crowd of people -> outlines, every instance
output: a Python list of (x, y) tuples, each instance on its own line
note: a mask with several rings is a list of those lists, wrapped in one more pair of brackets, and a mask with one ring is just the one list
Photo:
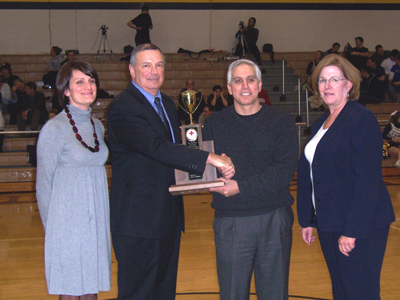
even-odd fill
[[(10, 117), (8, 124), (13, 125), (18, 125), (18, 131), (25, 131), (27, 125), (29, 125), (29, 129), (33, 131), (38, 130), (40, 125), (44, 124), (49, 118), (45, 102), (45, 95), (38, 90), (38, 85), (34, 82), (26, 82), (18, 76), (12, 74), (12, 66), (8, 63), (4, 63), (0, 65), (0, 115), (0, 119), (4, 120), (3, 114), (8, 113)], [(64, 64), (75, 60), (75, 52), (71, 50), (66, 51), (66, 58), (61, 53), (62, 49), (54, 45), (50, 51), (50, 59), (45, 69), (45, 73), (43, 76), (43, 89), (47, 89), (51, 88), (55, 91), (55, 81), (59, 70)], [(52, 99), (52, 110), (57, 110), (57, 113), (61, 111), (56, 95)], [(2, 148), (1, 141), (5, 135), (0, 135), (0, 151)]]
[[(364, 105), (369, 103), (374, 104), (385, 102), (385, 93), (388, 93), (392, 102), (399, 102), (396, 93), (400, 92), (400, 59), (399, 52), (396, 48), (391, 51), (385, 50), (381, 44), (376, 45), (374, 54), (370, 54), (369, 49), (364, 46), (364, 39), (360, 36), (355, 38), (355, 47), (353, 47), (347, 42), (342, 53), (339, 53), (340, 48), (340, 44), (335, 42), (330, 49), (324, 52), (318, 50), (315, 54), (315, 59), (309, 63), (306, 72), (309, 77), (307, 84), (308, 88), (313, 84), (310, 82), (312, 73), (322, 58), (330, 54), (334, 54), (342, 55), (349, 61), (360, 71), (362, 79), (361, 83), (360, 94), (358, 101)], [(314, 96), (310, 100), (310, 105), (313, 110), (326, 110), (326, 105)]]

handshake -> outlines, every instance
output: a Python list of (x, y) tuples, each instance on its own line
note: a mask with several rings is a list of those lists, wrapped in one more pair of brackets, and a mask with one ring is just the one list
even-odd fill
[(230, 158), (224, 154), (220, 155), (214, 154), (215, 153), (210, 153), (207, 159), (206, 163), (212, 165), (217, 168), (219, 172), (223, 175), (224, 178), (228, 180), (232, 178), (233, 177), (235, 173), (235, 169), (233, 164)]
[(233, 196), (239, 193), (239, 188), (236, 180), (231, 179), (235, 173), (235, 168), (230, 158), (224, 154), (220, 156), (210, 152), (206, 163), (215, 166), (218, 170), (223, 176), (223, 178), (219, 178), (226, 184), (224, 186), (211, 188), (208, 190), (211, 192), (215, 192), (219, 193), (224, 196), (227, 197)]

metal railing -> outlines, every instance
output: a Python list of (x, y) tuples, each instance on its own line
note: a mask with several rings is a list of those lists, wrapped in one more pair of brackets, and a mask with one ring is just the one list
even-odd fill
[[(298, 87), (297, 92), (298, 90), (298, 116), (301, 117), (301, 104), (302, 106), (301, 99), (301, 77), (299, 73), (283, 55), (282, 58), (282, 94), (281, 99), (286, 99), (285, 90), (285, 63), (293, 70), (294, 74), (297, 78), (297, 83)], [(308, 96), (308, 91), (306, 90), (305, 106), (306, 118), (306, 126), (308, 127), (310, 126), (309, 117)]]

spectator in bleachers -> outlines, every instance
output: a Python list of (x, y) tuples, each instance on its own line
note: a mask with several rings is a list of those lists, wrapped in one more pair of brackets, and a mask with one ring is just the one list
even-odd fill
[(312, 73), (316, 67), (323, 57), (323, 52), (319, 50), (315, 52), (315, 55), (314, 60), (309, 63), (306, 71), (307, 75), (309, 75), (307, 82), (305, 86), (309, 91), (310, 96), (308, 100), (310, 104), (311, 109), (314, 111), (324, 111), (325, 107), (323, 102), (321, 98), (315, 96), (312, 89), (311, 90), (312, 84), (311, 79)]
[(267, 105), (271, 107), (272, 105), (271, 101), (270, 100), (268, 92), (264, 89), (262, 88), (258, 95), (258, 99), (260, 103)]
[(331, 49), (327, 50), (324, 54), (324, 57), (330, 54), (339, 54), (340, 44), (337, 42), (336, 42), (332, 45)]
[(378, 79), (377, 75), (373, 73), (373, 70), (368, 66), (362, 67), (361, 73), (362, 81), (360, 87), (360, 96), (358, 102), (364, 105), (369, 103), (374, 104), (381, 103), (385, 101), (385, 87), (383, 82)]
[(67, 56), (60, 64), (60, 66), (64, 65), (65, 63), (74, 61), (75, 59), (75, 54), (74, 50), (67, 50), (66, 52), (66, 56)]
[(383, 139), (387, 141), (390, 145), (388, 150), (389, 152), (389, 156), (391, 157), (395, 157), (396, 161), (394, 165), (395, 167), (400, 168), (400, 115), (400, 111), (395, 110), (391, 115), (389, 120), (389, 124), (386, 125), (382, 133)]
[(399, 103), (398, 98), (396, 94), (398, 92), (400, 92), (400, 53), (396, 58), (396, 63), (392, 68), (389, 75), (389, 81), (388, 92), (392, 101), (392, 102)]
[(306, 70), (306, 74), (310, 76), (311, 76), (313, 71), (318, 64), (321, 60), (323, 57), (323, 52), (319, 50), (317, 51), (316, 51), (314, 56), (314, 60), (313, 60), (309, 63), (307, 68)]
[(346, 44), (344, 50), (344, 56), (359, 70), (366, 65), (366, 61), (368, 56), (369, 56), (369, 49), (363, 46), (364, 40), (361, 36), (355, 38), (355, 43), (356, 47), (352, 48), (349, 43)]
[(10, 116), (10, 120), (8, 124), (13, 125), (17, 124), (17, 116), (20, 111), (21, 113), (21, 107), (23, 102), (26, 101), (25, 85), (24, 81), (18, 78), (14, 81), (13, 86), (11, 89), (11, 98), (17, 100), (7, 105), (7, 109)]
[(2, 63), (0, 67), (0, 71), (3, 76), (2, 82), (6, 83), (9, 85), (10, 89), (13, 87), (15, 80), (20, 79), (18, 76), (12, 74), (11, 65), (8, 63)]
[(201, 92), (195, 88), (195, 81), (190, 78), (186, 80), (186, 88), (185, 88), (180, 91), (178, 102), (179, 100), (178, 113), (178, 117), (182, 124), (189, 124), (190, 122), (190, 118), (189, 114), (182, 109), (182, 107), (186, 107), (184, 103), (182, 98), (181, 93), (190, 90), (197, 91), (196, 97), (198, 102), (196, 102), (196, 107), (198, 104), (198, 107), (192, 116), (193, 116), (193, 120), (196, 124), (198, 121), (198, 119), (202, 112), (204, 107), (206, 104), (203, 97)]
[(62, 49), (56, 46), (53, 46), (50, 51), (50, 55), (51, 57), (45, 69), (47, 73), (43, 75), (42, 79), (43, 81), (43, 88), (47, 89), (52, 88), (54, 89), (57, 75), (59, 69), (63, 60)]
[(3, 77), (2, 73), (0, 73), (0, 108), (3, 113), (9, 112), (7, 108), (9, 104), (14, 103), (16, 102), (16, 98), (14, 93), (11, 93), (11, 91), (10, 87), (7, 83), (3, 82), (2, 83)]
[(372, 73), (376, 76), (376, 78), (382, 82), (385, 82), (385, 71), (383, 67), (377, 64), (375, 58), (372, 56), (367, 59), (366, 65), (370, 68), (371, 68)]
[(30, 129), (34, 131), (39, 129), (39, 124), (44, 124), (48, 118), (48, 114), (46, 109), (45, 98), (44, 94), (37, 91), (37, 87), (35, 83), (31, 82), (25, 83), (25, 90), (26, 96), (20, 104), (20, 112), (17, 116), (17, 123), (19, 131), (25, 131), (25, 126), (30, 124)]
[(223, 95), (222, 88), (220, 85), (215, 85), (213, 88), (213, 92), (208, 96), (207, 100), (207, 104), (213, 107), (215, 111), (220, 111), (226, 107), (228, 106), (228, 102), (227, 98)]
[(383, 49), (383, 46), (378, 44), (375, 48), (376, 51), (375, 52), (371, 57), (374, 58), (377, 65), (380, 66), (382, 62), (386, 59), (390, 57), (390, 51), (386, 50)]
[(96, 99), (99, 83), (97, 72), (87, 63), (80, 60), (63, 65), (57, 77), (57, 89), (64, 111), (45, 124), (40, 132), (37, 149), (37, 170), (36, 193), (40, 215), (45, 231), (45, 269), (48, 293), (60, 295), (60, 300), (70, 300), (75, 299), (96, 300), (98, 291), (110, 291), (111, 271), (111, 251), (109, 205), (107, 178), (104, 166), (108, 155), (108, 149), (104, 141), (104, 127), (100, 121), (91, 117), (91, 105)]
[(396, 58), (398, 54), (399, 56), (399, 52), (397, 49), (393, 49), (390, 53), (390, 57), (384, 60), (381, 64), (381, 65), (385, 70), (386, 75), (389, 75), (392, 68), (396, 63)]
[(198, 123), (203, 126), (209, 115), (211, 115), (214, 111), (214, 107), (208, 104), (204, 106), (202, 114), (199, 117)]

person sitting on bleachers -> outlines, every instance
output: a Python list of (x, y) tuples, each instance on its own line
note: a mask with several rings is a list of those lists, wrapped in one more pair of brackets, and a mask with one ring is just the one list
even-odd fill
[(375, 75), (375, 76), (378, 81), (378, 85), (379, 83), (380, 87), (379, 89), (383, 91), (383, 95), (386, 90), (388, 85), (388, 81), (386, 76), (384, 68), (376, 63), (376, 61), (374, 57), (369, 57), (367, 60), (367, 65), (371, 70), (372, 74)]
[(15, 81), (15, 80), (20, 79), (18, 76), (12, 74), (11, 65), (8, 63), (2, 63), (0, 66), (0, 71), (3, 76), (3, 79), (1, 80), (3, 83), (7, 83), (9, 86), (11, 90), (13, 86)]
[(17, 116), (18, 114), (21, 110), (21, 104), (24, 100), (26, 96), (25, 89), (25, 85), (24, 81), (19, 78), (13, 82), (13, 86), (11, 89), (11, 98), (15, 100), (7, 105), (7, 110), (10, 116), (9, 125), (13, 125), (17, 124)]
[(268, 90), (266, 90), (262, 88), (259, 93), (258, 95), (258, 99), (260, 103), (267, 105), (271, 107), (272, 105), (271, 101), (269, 97), (269, 95), (267, 91)]
[(60, 67), (61, 66), (68, 62), (68, 63), (74, 61), (75, 59), (75, 54), (74, 50), (68, 50), (66, 51), (66, 55), (67, 57), (60, 63)]
[(400, 91), (400, 53), (396, 58), (396, 63), (392, 68), (389, 75), (389, 81), (388, 92), (392, 101), (392, 102), (399, 103), (398, 98), (396, 93)]
[(10, 87), (7, 83), (3, 82), (2, 83), (3, 76), (0, 72), (0, 110), (4, 113), (8, 112), (7, 108), (10, 103), (16, 103), (16, 98), (14, 93), (11, 93), (11, 91)]
[(386, 75), (389, 75), (392, 67), (396, 64), (396, 58), (399, 53), (400, 52), (396, 49), (393, 49), (390, 53), (390, 57), (384, 60), (381, 64), (381, 65), (385, 70)]
[(383, 139), (387, 141), (388, 142), (390, 146), (388, 150), (389, 152), (389, 156), (391, 157), (395, 157), (396, 161), (394, 165), (395, 167), (400, 168), (400, 147), (399, 149), (400, 143), (400, 111), (395, 110), (391, 115), (389, 120), (389, 124), (386, 125), (382, 133)]
[(384, 83), (385, 79), (385, 71), (383, 67), (377, 64), (377, 63), (374, 57), (372, 56), (367, 59), (367, 61), (366, 65), (370, 68), (371, 68), (372, 73), (377, 77), (377, 79)]
[(323, 52), (319, 50), (315, 52), (314, 56), (314, 60), (313, 60), (309, 63), (307, 68), (306, 70), (306, 74), (310, 76), (311, 76), (313, 71), (318, 64), (321, 60), (323, 57)]
[(213, 107), (215, 111), (220, 111), (226, 107), (228, 106), (228, 101), (223, 94), (222, 89), (223, 88), (219, 85), (215, 85), (213, 88), (213, 92), (208, 96), (207, 100), (207, 104)]
[(201, 92), (196, 89), (195, 88), (195, 82), (193, 79), (189, 78), (186, 82), (186, 88), (182, 89), (179, 94), (179, 100), (178, 98), (179, 103), (178, 110), (178, 117), (182, 124), (189, 124), (190, 122), (190, 118), (189, 114), (182, 109), (182, 107), (186, 107), (184, 103), (182, 98), (181, 93), (190, 90), (197, 91), (196, 97), (198, 102), (195, 104), (199, 106), (196, 110), (192, 115), (194, 123), (197, 123), (200, 115), (201, 114), (206, 103), (205, 102)]
[(366, 65), (366, 60), (369, 55), (369, 49), (363, 46), (364, 40), (361, 36), (359, 36), (355, 38), (355, 45), (356, 45), (353, 49), (348, 42), (344, 48), (344, 57), (346, 58), (359, 70)]
[(25, 91), (26, 95), (20, 103), (20, 112), (17, 116), (17, 123), (19, 131), (25, 131), (25, 126), (30, 124), (30, 129), (34, 131), (38, 130), (40, 124), (44, 124), (48, 118), (48, 114), (46, 109), (45, 98), (44, 94), (37, 91), (37, 87), (35, 83), (29, 81), (25, 86)]
[(63, 60), (62, 49), (56, 46), (53, 46), (50, 51), (50, 55), (51, 57), (45, 69), (47, 73), (43, 75), (42, 79), (43, 81), (43, 88), (47, 89), (51, 88), (55, 88), (55, 85), (57, 74)]
[(360, 94), (358, 102), (364, 105), (368, 104), (368, 103), (372, 104), (376, 104), (381, 103), (385, 101), (385, 87), (384, 85), (373, 72), (373, 70), (368, 66), (366, 66), (361, 69), (361, 73), (362, 81), (360, 87)]
[(207, 119), (209, 115), (211, 115), (214, 111), (214, 107), (208, 104), (204, 106), (202, 114), (199, 116), (198, 123), (203, 126)]
[(325, 51), (323, 56), (325, 57), (326, 56), (330, 54), (339, 54), (340, 44), (338, 42), (334, 42), (336, 43), (333, 43), (332, 47), (326, 51)]
[(380, 66), (382, 62), (386, 59), (390, 57), (390, 51), (386, 50), (384, 50), (382, 45), (379, 44), (375, 46), (375, 53), (370, 57), (374, 58), (377, 65)]

